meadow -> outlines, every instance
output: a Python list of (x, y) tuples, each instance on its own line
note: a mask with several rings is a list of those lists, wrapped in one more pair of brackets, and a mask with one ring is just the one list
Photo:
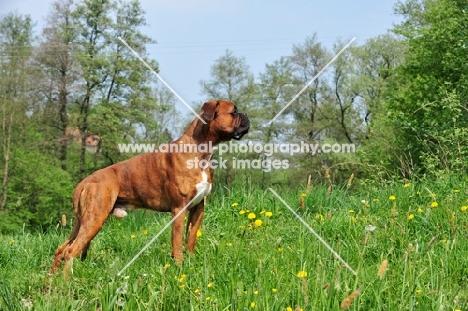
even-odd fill
[(74, 260), (73, 274), (65, 281), (61, 274), (53, 276), (48, 273), (56, 247), (65, 240), (71, 230), (71, 218), (66, 225), (49, 228), (44, 234), (23, 232), (0, 236), (0, 310), (343, 310), (468, 310), (467, 278), (468, 272), (468, 248), (467, 237), (468, 215), (468, 179), (456, 178), (427, 182), (389, 182), (385, 184), (366, 184), (357, 180), (354, 185), (337, 185), (330, 191), (327, 184), (307, 186), (300, 185), (294, 190), (273, 189), (356, 271), (357, 276), (341, 262), (268, 190), (247, 182), (230, 189), (217, 185), (207, 201), (205, 218), (198, 237), (195, 255), (186, 254), (182, 266), (175, 265), (171, 257), (170, 230), (166, 231), (119, 276), (118, 272), (171, 220), (169, 215), (140, 210), (129, 212), (129, 216), (123, 219), (110, 218), (93, 242), (86, 261)]

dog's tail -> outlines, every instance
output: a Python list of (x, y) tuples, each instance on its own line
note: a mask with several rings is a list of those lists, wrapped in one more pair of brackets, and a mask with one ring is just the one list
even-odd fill
[[(85, 197), (84, 191), (82, 191), (80, 197), (78, 204), (79, 204), (79, 209), (82, 214), (83, 213), (85, 212), (87, 207), (85, 206), (87, 203), (87, 201)], [(82, 250), (81, 255), (81, 260), (83, 261), (85, 260), (87, 256), (88, 250), (90, 246), (91, 241), (89, 241), (84, 247)], [(81, 213), (81, 218), (83, 216)]]
[[(81, 227), (82, 220), (87, 209), (86, 202), (87, 201), (85, 196), (86, 194), (86, 187), (79, 185), (75, 191), (73, 197), (73, 204), (75, 216), (75, 222), (74, 227), (71, 238), (71, 243), (75, 239)], [(83, 249), (81, 255), (81, 260), (86, 260), (87, 253), (90, 243), (88, 243)]]

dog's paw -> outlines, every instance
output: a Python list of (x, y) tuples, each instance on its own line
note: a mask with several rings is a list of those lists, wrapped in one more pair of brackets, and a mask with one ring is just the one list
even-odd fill
[(112, 212), (112, 215), (117, 218), (123, 218), (127, 216), (127, 211), (126, 213), (125, 209), (119, 208), (114, 208)]

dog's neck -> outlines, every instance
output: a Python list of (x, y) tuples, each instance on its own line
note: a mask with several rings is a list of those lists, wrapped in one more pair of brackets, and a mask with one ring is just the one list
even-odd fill
[[(212, 145), (213, 147), (220, 142), (214, 140), (210, 138), (209, 131), (209, 123), (203, 124), (197, 117), (189, 126), (184, 134), (178, 139), (174, 141), (174, 143), (181, 144), (194, 144), (198, 146), (202, 144), (206, 146)], [(210, 159), (213, 153), (209, 152), (193, 152), (194, 155), (198, 156), (202, 159)]]

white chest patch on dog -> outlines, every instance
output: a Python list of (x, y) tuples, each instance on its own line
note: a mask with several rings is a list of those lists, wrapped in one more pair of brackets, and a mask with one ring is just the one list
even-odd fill
[(201, 175), (203, 180), (195, 185), (197, 191), (196, 198), (192, 203), (191, 206), (192, 207), (201, 202), (204, 198), (206, 196), (211, 192), (212, 184), (208, 182), (208, 177), (205, 171), (202, 171)]

